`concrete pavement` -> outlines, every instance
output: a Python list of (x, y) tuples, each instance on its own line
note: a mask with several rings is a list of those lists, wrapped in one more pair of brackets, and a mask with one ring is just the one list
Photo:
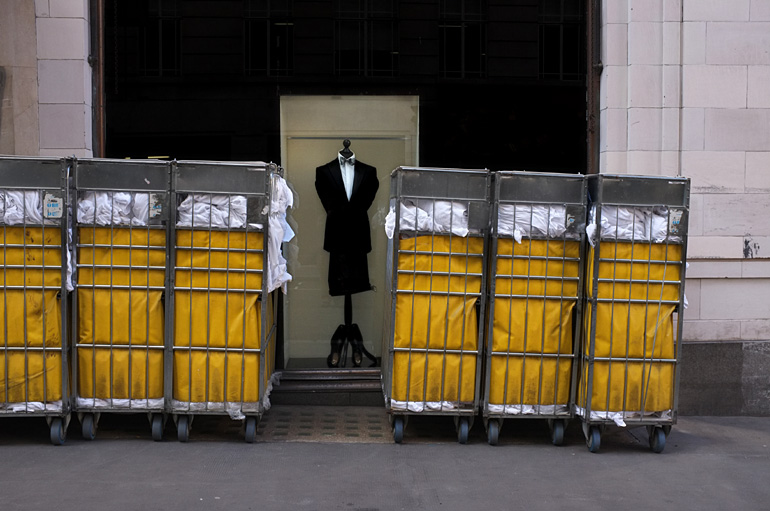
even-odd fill
[[(50, 446), (44, 419), (0, 419), (0, 508), (4, 510), (29, 509), (190, 510), (227, 509), (373, 511), (377, 510), (580, 509), (768, 509), (770, 501), (770, 418), (742, 417), (683, 417), (673, 429), (662, 455), (650, 452), (644, 429), (624, 430), (613, 428), (604, 434), (600, 453), (588, 453), (578, 421), (573, 421), (567, 429), (564, 447), (551, 446), (543, 420), (507, 420), (502, 428), (499, 446), (488, 446), (481, 422), (476, 420), (468, 445), (458, 445), (450, 417), (410, 417), (402, 445), (393, 444), (384, 412), (378, 408), (334, 407), (274, 407), (265, 415), (256, 444), (245, 444), (239, 424), (224, 417), (198, 417), (194, 421), (189, 444), (178, 443), (171, 421), (167, 426), (167, 438), (159, 443), (151, 441), (148, 421), (142, 416), (103, 416), (95, 442), (81, 440), (77, 420), (72, 421), (66, 445), (59, 447)], [(300, 428), (301, 418), (308, 419), (308, 427)]]

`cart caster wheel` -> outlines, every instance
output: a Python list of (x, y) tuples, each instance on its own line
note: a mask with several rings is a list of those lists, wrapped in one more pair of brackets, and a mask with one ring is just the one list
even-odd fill
[(558, 446), (562, 446), (564, 439), (565, 425), (564, 421), (560, 420), (554, 420), (551, 425), (551, 440), (553, 445)]
[(96, 435), (96, 428), (93, 414), (88, 413), (83, 415), (82, 422), (82, 435), (85, 440), (91, 441), (95, 439)]
[(179, 415), (177, 422), (177, 430), (178, 440), (181, 442), (187, 442), (189, 439), (189, 434), (190, 428), (189, 417), (186, 415)]
[(395, 417), (393, 420), (393, 434), (394, 442), (399, 444), (403, 442), (404, 428), (404, 417)]
[(256, 439), (257, 433), (257, 422), (258, 422), (256, 417), (247, 417), (245, 425), (245, 441), (248, 443), (254, 443)]
[(600, 447), (601, 441), (601, 432), (598, 426), (592, 426), (588, 432), (587, 441), (587, 446), (589, 451), (593, 453), (598, 452)]
[(458, 442), (461, 444), (466, 444), (468, 440), (469, 432), (470, 427), (468, 418), (461, 418), (458, 425)]
[(162, 414), (153, 414), (152, 417), (151, 429), (152, 433), (152, 439), (157, 442), (161, 441), (163, 438), (163, 418)]
[(649, 440), (651, 450), (655, 453), (660, 453), (664, 450), (666, 441), (666, 435), (664, 430), (659, 427), (655, 427), (650, 435)]
[(489, 445), (498, 445), (499, 436), (500, 428), (500, 421), (496, 419), (490, 419), (488, 423), (488, 429), (487, 433)]
[(66, 439), (66, 431), (64, 428), (63, 422), (61, 418), (55, 418), (51, 420), (50, 429), (50, 439), (53, 445), (63, 445)]

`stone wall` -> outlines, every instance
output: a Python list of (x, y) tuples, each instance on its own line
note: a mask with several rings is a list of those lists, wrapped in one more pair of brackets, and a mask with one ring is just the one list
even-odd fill
[(90, 49), (89, 0), (0, 0), (0, 110), (0, 154), (92, 157), (92, 75), (88, 60)]

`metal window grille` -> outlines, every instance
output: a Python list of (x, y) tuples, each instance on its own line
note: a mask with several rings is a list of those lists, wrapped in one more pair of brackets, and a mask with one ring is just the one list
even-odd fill
[(397, 11), (393, 0), (378, 1), (370, 0), (338, 0), (335, 15), (335, 71), (337, 75), (356, 76), (395, 76), (398, 64), (398, 32)]
[(247, 0), (245, 7), (244, 32), (244, 47), (245, 71), (246, 75), (287, 76), (292, 76), (294, 67), (294, 37), (293, 0)]
[(440, 76), (446, 78), (458, 78), (485, 77), (487, 70), (486, 61), (487, 43), (486, 39), (487, 29), (487, 10), (486, 3), (482, 0), (442, 0), (440, 8), (439, 30), (440, 58)]
[(583, 80), (586, 72), (585, 55), (585, 5), (584, 0), (541, 0), (539, 7), (539, 75), (541, 79), (568, 81), (574, 81)]

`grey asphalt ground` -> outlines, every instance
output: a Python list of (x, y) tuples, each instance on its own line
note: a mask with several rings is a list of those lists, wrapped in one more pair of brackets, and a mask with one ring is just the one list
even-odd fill
[(608, 429), (603, 435), (600, 453), (589, 453), (578, 421), (570, 422), (563, 447), (552, 446), (543, 420), (505, 420), (497, 447), (488, 445), (480, 419), (473, 426), (467, 446), (458, 444), (450, 417), (410, 417), (402, 445), (391, 442), (385, 412), (376, 408), (274, 407), (265, 415), (256, 444), (245, 444), (240, 424), (225, 417), (195, 417), (189, 443), (178, 443), (172, 421), (168, 422), (164, 442), (152, 442), (146, 416), (103, 415), (96, 441), (83, 441), (76, 418), (71, 424), (66, 444), (57, 448), (49, 444), (47, 426), (42, 418), (0, 418), (0, 510), (299, 510), (373, 511), (378, 510), (602, 510), (770, 510), (770, 417), (679, 417), (661, 454), (651, 453), (644, 429)]

